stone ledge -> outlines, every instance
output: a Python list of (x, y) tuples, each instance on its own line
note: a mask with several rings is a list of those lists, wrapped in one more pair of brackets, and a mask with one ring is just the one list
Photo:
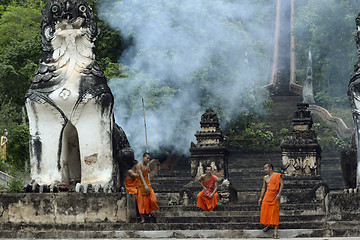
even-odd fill
[(360, 203), (359, 205), (360, 199), (360, 193), (346, 193), (339, 191), (337, 192), (330, 192), (328, 196), (329, 198), (329, 211), (332, 215), (335, 214), (359, 214), (360, 212)]
[(44, 224), (72, 224), (98, 222), (130, 222), (130, 219), (136, 216), (136, 201), (134, 195), (119, 193), (89, 193), (85, 194), (79, 193), (21, 193), (17, 194), (0, 194), (0, 223), (21, 223)]
[[(149, 239), (174, 238), (195, 238), (199, 239), (204, 238), (247, 238), (272, 238), (272, 231), (265, 233), (261, 230), (166, 230), (162, 231), (157, 230), (149, 231), (123, 231), (67, 231), (45, 232), (46, 231), (34, 232), (30, 231), (24, 232), (15, 232), (7, 231), (0, 233), (0, 237), (5, 238), (57, 238), (66, 238), (70, 239), (81, 238), (115, 238), (119, 239), (124, 238), (145, 238)], [(300, 229), (293, 229), (285, 230), (279, 229), (279, 236), (282, 238), (306, 237), (323, 236), (329, 236), (328, 230)]]

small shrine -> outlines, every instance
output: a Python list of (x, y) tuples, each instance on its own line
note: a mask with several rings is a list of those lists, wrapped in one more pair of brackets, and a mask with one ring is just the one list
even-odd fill
[(215, 112), (211, 109), (207, 109), (205, 113), (202, 115), (200, 123), (201, 127), (201, 131), (196, 131), (195, 136), (198, 143), (191, 142), (190, 152), (191, 170), (191, 181), (187, 184), (184, 187), (180, 192), (182, 199), (191, 198), (194, 202), (196, 199), (196, 195), (201, 187), (198, 182), (198, 180), (205, 172), (206, 166), (212, 166), (213, 174), (218, 177), (218, 182), (219, 186), (218, 191), (221, 203), (226, 203), (230, 201), (236, 201), (237, 197), (236, 191), (233, 187), (228, 178), (228, 157), (229, 153), (225, 143), (221, 128), (220, 127), (219, 120)]
[(205, 166), (211, 166), (214, 172), (213, 174), (217, 175), (219, 178), (219, 180), (223, 178), (228, 178), (228, 151), (225, 145), (224, 141), (224, 137), (221, 130), (219, 126), (219, 122), (218, 118), (216, 114), (213, 110), (207, 109), (205, 113), (202, 115), (200, 124), (201, 126), (201, 131), (197, 131), (195, 135), (197, 142), (196, 144), (191, 142), (190, 152), (191, 168), (191, 175), (196, 183), (199, 177), (204, 174)]
[(307, 103), (297, 103), (297, 110), (292, 121), (293, 127), (293, 131), (289, 133), (287, 137), (281, 142), (282, 156), (282, 167), (286, 188), (282, 197), (284, 202), (292, 203), (313, 202), (323, 202), (329, 191), (329, 186), (321, 179), (321, 148), (317, 140), (317, 135), (315, 131), (311, 129), (313, 122), (310, 111), (308, 110), (309, 104)]
[(285, 176), (320, 176), (321, 148), (317, 141), (317, 135), (314, 130), (311, 129), (313, 122), (310, 111), (308, 110), (309, 104), (305, 103), (298, 103), (297, 106), (298, 109), (295, 113), (292, 121), (293, 125), (293, 131), (281, 142), (283, 168)]

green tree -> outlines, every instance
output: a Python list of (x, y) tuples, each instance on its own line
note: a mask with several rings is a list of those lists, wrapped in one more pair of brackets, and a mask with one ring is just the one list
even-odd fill
[(31, 80), (37, 68), (41, 52), (40, 26), (41, 18), (41, 11), (37, 8), (33, 8), (29, 9), (22, 6), (13, 6), (9, 5), (0, 20), (0, 103), (4, 103), (8, 98), (12, 98), (12, 103), (19, 107), (23, 105), (25, 93), (29, 86)]
[(294, 31), (296, 42), (295, 50), (297, 58), (297, 81), (301, 83), (305, 78), (309, 46), (311, 48), (313, 59), (313, 77), (315, 97), (315, 101), (321, 106), (328, 107), (332, 105), (344, 106), (349, 106), (346, 94), (350, 76), (353, 72), (353, 66), (357, 61), (357, 53), (354, 38), (355, 28), (355, 19), (358, 14), (360, 0), (355, 0), (351, 1), (345, 0), (307, 0), (303, 1), (295, 1), (297, 6), (295, 18)]

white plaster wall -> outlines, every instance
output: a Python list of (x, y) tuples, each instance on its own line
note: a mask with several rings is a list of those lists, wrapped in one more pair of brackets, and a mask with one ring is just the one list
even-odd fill
[(0, 172), (0, 185), (7, 185), (7, 183), (11, 181), (12, 177), (9, 175), (1, 171)]

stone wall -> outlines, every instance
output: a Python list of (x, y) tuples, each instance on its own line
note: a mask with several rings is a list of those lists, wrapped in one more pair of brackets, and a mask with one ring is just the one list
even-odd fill
[(330, 192), (328, 196), (328, 212), (332, 215), (340, 214), (341, 215), (350, 215), (354, 214), (356, 215), (360, 214), (360, 193), (346, 193), (342, 192), (338, 191), (340, 192)]
[(36, 193), (0, 194), (0, 223), (21, 223), (44, 224), (64, 224), (85, 223), (108, 222), (129, 222), (131, 218), (136, 217), (136, 206), (135, 195), (116, 193), (89, 193), (85, 194), (77, 193), (67, 193)]
[(1, 171), (0, 172), (0, 185), (7, 185), (8, 181), (9, 183), (10, 181), (12, 178), (12, 177), (5, 173)]

